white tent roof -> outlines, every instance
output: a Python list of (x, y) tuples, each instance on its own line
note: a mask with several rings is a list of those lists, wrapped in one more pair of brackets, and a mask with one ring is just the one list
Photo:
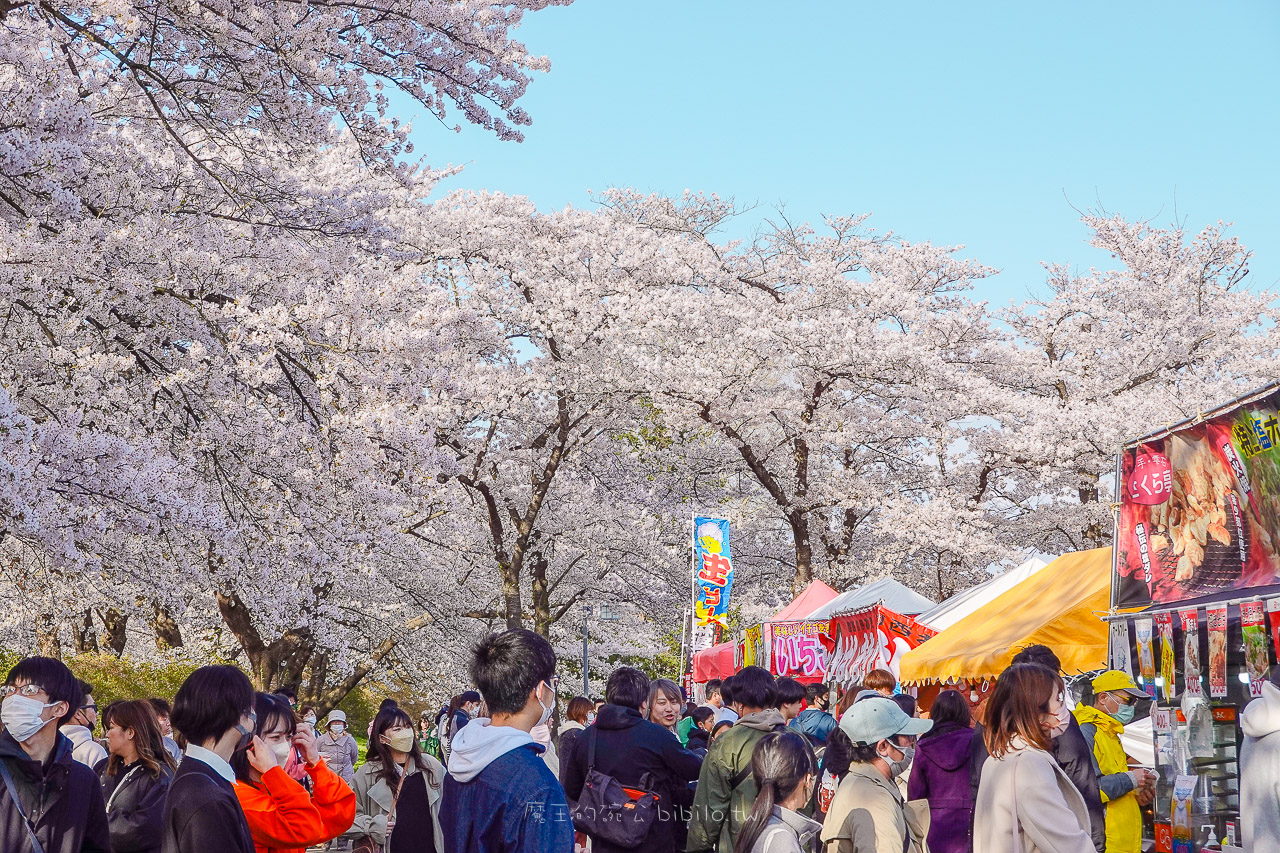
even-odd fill
[(918, 623), (939, 632), (951, 626), (1033, 575), (1053, 561), (1054, 557), (1037, 554), (1020, 565), (1004, 572), (983, 583), (952, 596), (942, 603), (915, 617)]
[(884, 607), (901, 615), (911, 616), (934, 607), (935, 603), (891, 578), (884, 578), (866, 585), (844, 592), (806, 617), (811, 620), (824, 620), (836, 615), (853, 611), (865, 607), (882, 603)]

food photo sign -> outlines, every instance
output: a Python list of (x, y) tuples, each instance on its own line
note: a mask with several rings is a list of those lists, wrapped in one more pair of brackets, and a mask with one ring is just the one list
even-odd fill
[(1120, 508), (1112, 605), (1121, 608), (1175, 603), (1231, 591), (1270, 587), (1280, 581), (1280, 393), (1274, 390), (1215, 416), (1125, 447), (1119, 460)]

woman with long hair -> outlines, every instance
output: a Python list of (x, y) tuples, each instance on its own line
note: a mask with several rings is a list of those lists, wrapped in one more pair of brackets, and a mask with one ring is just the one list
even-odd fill
[(800, 813), (812, 796), (818, 770), (816, 757), (806, 738), (798, 733), (783, 730), (766, 734), (757, 743), (752, 753), (751, 772), (758, 789), (752, 808), (741, 828), (733, 853), (804, 853), (812, 849), (812, 841), (822, 829), (822, 824)]
[(683, 706), (683, 699), (679, 688), (673, 681), (666, 679), (657, 679), (651, 682), (647, 703), (649, 721), (661, 726), (676, 734), (678, 724)]
[[(236, 775), (235, 792), (246, 817), (257, 853), (305, 853), (306, 848), (327, 842), (339, 836), (350, 827), (355, 815), (355, 795), (342, 779), (327, 766), (318, 751), (314, 730), (309, 727), (298, 727), (295, 713), (286, 696), (258, 692), (255, 701), (256, 719), (251, 747), (236, 754), (231, 762)], [(303, 767), (312, 784), (311, 792), (285, 772), (285, 766), (295, 750), (303, 755)]]
[(970, 760), (974, 736), (967, 699), (956, 690), (943, 690), (934, 700), (930, 712), (934, 727), (920, 738), (908, 783), (907, 801), (926, 800), (929, 810), (928, 848), (932, 853), (967, 853), (972, 850), (971, 825), (974, 808), (974, 798), (970, 775)]
[(1090, 819), (1083, 797), (1050, 754), (1052, 738), (1066, 730), (1070, 720), (1064, 684), (1058, 675), (1040, 664), (1012, 665), (1000, 675), (986, 710), (985, 740), (989, 755), (981, 774), (975, 810), (973, 841), (975, 850), (1010, 850), (1019, 847), (1025, 853), (1089, 853), (1094, 850), (1090, 832)]
[(439, 809), (445, 772), (443, 766), (432, 757), (422, 753), (409, 715), (399, 708), (382, 709), (374, 719), (364, 763), (355, 772), (356, 816), (347, 837), (355, 839), (356, 850), (383, 851), (390, 853), (444, 853), (443, 835), (439, 818)]
[(164, 803), (176, 765), (164, 746), (158, 718), (149, 702), (142, 700), (112, 702), (110, 715), (104, 723), (109, 758), (98, 767), (106, 803), (111, 849), (117, 853), (141, 853), (161, 850)]

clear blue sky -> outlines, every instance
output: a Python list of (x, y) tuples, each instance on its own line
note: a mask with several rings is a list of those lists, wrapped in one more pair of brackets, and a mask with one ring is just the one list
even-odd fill
[(762, 205), (755, 219), (782, 203), (792, 219), (817, 221), (823, 213), (871, 212), (873, 225), (916, 241), (966, 245), (966, 253), (1003, 271), (977, 292), (994, 303), (1023, 299), (1043, 283), (1040, 260), (1104, 266), (1109, 259), (1088, 247), (1072, 204), (1170, 224), (1177, 216), (1193, 229), (1222, 218), (1254, 252), (1253, 286), (1280, 288), (1280, 5), (1272, 1), (1221, 3), (978, 3), (758, 2), (754, 0), (582, 0), (528, 16), (518, 35), (535, 52), (550, 56), (552, 72), (536, 76), (523, 103), (535, 119), (522, 144), (503, 143), (472, 127), (454, 135), (413, 104), (400, 104), (403, 117), (414, 118), (414, 142), (432, 165), (464, 164), (465, 170), (446, 185), (529, 195), (542, 209), (590, 205), (589, 192), (619, 185), (675, 194), (688, 187)]

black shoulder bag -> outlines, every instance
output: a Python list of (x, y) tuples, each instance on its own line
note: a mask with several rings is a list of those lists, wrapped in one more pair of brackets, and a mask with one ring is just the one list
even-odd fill
[(658, 819), (658, 795), (651, 791), (625, 787), (613, 777), (597, 771), (594, 766), (597, 730), (593, 727), (586, 732), (588, 741), (587, 772), (582, 791), (572, 810), (572, 817), (576, 829), (591, 836), (625, 848), (635, 848), (644, 843)]

